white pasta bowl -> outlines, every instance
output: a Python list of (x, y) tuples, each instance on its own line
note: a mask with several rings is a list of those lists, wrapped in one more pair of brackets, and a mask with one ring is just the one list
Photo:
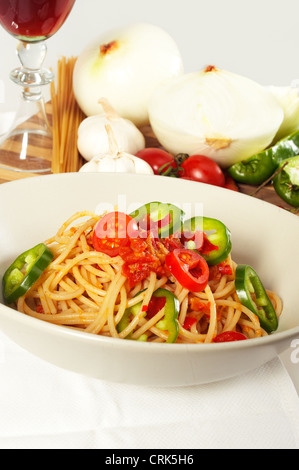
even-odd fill
[(157, 344), (102, 337), (47, 323), (18, 312), (3, 304), (2, 291), (0, 295), (0, 328), (6, 335), (23, 348), (42, 359), (62, 368), (99, 379), (122, 383), (157, 386), (186, 386), (212, 382), (235, 376), (261, 366), (289, 348), (293, 339), (299, 336), (299, 301), (298, 278), (299, 254), (299, 218), (275, 206), (248, 196), (213, 186), (165, 177), (118, 174), (107, 174), (76, 173), (35, 177), (0, 185), (0, 280), (8, 267), (20, 253), (52, 236), (69, 216), (80, 210), (95, 210), (99, 203), (110, 204), (111, 209), (117, 203), (122, 210), (131, 210), (146, 202), (158, 201), (174, 203), (194, 213), (203, 208), (203, 215), (220, 219), (228, 226), (232, 234), (232, 257), (237, 263), (249, 264), (257, 271), (266, 287), (278, 293), (283, 301), (283, 311), (277, 332), (269, 336), (245, 341), (219, 344)]

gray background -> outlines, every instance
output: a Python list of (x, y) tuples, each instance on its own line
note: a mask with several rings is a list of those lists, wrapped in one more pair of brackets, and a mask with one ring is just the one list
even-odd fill
[[(77, 0), (70, 16), (65, 24), (55, 36), (48, 40), (48, 53), (46, 64), (54, 68), (59, 55), (76, 55), (92, 40), (104, 31), (131, 23), (144, 21), (158, 25), (170, 33), (177, 43), (183, 58), (186, 72), (194, 71), (211, 64), (245, 75), (265, 85), (289, 85), (294, 80), (299, 79), (299, 0), (205, 0), (152, 0), (147, 2), (143, 0), (114, 0), (110, 1), (92, 0)], [(0, 83), (0, 112), (14, 110), (17, 102), (15, 85), (11, 84), (7, 78), (11, 69), (19, 64), (15, 52), (16, 41), (0, 27)], [(3, 81), (5, 86), (3, 93)]]

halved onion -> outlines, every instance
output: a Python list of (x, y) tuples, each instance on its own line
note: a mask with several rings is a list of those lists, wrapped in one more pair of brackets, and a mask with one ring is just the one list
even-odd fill
[(165, 80), (183, 73), (183, 63), (180, 53), (176, 44), (169, 34), (157, 26), (144, 23), (139, 23), (119, 30), (105, 33), (94, 42), (89, 45), (79, 56), (74, 70), (73, 83), (74, 91), (78, 104), (87, 116), (98, 114), (102, 110), (99, 101), (102, 97), (108, 99), (114, 109), (123, 117), (131, 121), (137, 126), (148, 124), (148, 101), (155, 87)]
[(227, 167), (259, 152), (267, 147), (271, 143), (283, 120), (284, 113), (276, 98), (264, 87), (249, 79), (236, 74), (209, 66), (205, 70), (184, 75), (170, 80), (157, 88), (153, 94), (149, 104), (150, 123), (156, 136), (165, 149), (174, 154), (183, 153), (192, 154), (200, 154), (210, 157), (223, 167)]

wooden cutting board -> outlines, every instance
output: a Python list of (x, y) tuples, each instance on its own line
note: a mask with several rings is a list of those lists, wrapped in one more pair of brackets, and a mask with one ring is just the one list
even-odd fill
[[(287, 210), (295, 210), (283, 201), (276, 193), (271, 184), (269, 184), (261, 189), (258, 193), (252, 196), (267, 202), (284, 208)], [(0, 184), (20, 179), (37, 176), (33, 173), (11, 171), (0, 167)], [(159, 147), (159, 143), (155, 137), (150, 127), (149, 126), (141, 129), (145, 137), (146, 143), (146, 147)], [(240, 192), (251, 196), (256, 190), (256, 188), (248, 185), (241, 184), (239, 186)], [(42, 149), (33, 145), (31, 149), (31, 155), (35, 158), (42, 154)], [(47, 116), (50, 123), (52, 122), (51, 107), (51, 103), (47, 103), (46, 106)], [(48, 156), (44, 158), (49, 167), (51, 164), (50, 157)], [(29, 122), (30, 124), (34, 125), (34, 116)], [(18, 149), (16, 148), (11, 150), (17, 155)], [(6, 155), (8, 163), (11, 154)], [(50, 171), (42, 174), (51, 174), (51, 171)], [(295, 212), (299, 215), (299, 210)], [(1, 149), (0, 152), (4, 152)]]

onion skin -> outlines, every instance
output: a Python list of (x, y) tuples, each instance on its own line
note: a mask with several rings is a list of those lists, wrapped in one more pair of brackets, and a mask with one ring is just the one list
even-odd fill
[(183, 73), (183, 62), (177, 46), (174, 41), (167, 33), (157, 26), (143, 23), (139, 23), (117, 31), (108, 32), (89, 45), (78, 57), (74, 71), (73, 80), (74, 93), (79, 106), (87, 116), (98, 114), (101, 110), (98, 101), (101, 97), (107, 98), (113, 107), (121, 116), (133, 122), (136, 126), (140, 127), (148, 124), (149, 120), (148, 111), (148, 103), (153, 90), (163, 81)]
[(272, 93), (253, 81), (241, 76), (209, 66), (205, 70), (180, 76), (172, 79), (157, 88), (153, 94), (149, 104), (149, 113), (151, 126), (161, 145), (169, 152), (175, 155), (181, 153), (204, 155), (216, 161), (222, 168), (226, 168), (263, 150), (272, 142), (283, 120), (284, 113), (282, 108)]

